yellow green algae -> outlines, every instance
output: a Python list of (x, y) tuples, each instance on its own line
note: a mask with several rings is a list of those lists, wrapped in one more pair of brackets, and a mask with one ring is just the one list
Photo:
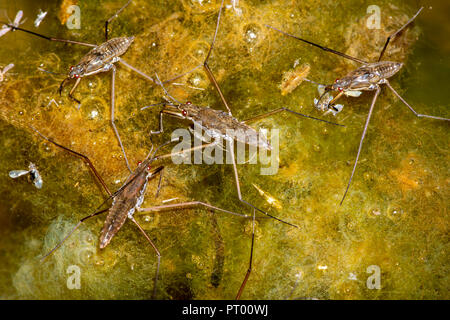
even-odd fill
[[(261, 176), (259, 165), (239, 165), (243, 198), (279, 217), (300, 226), (296, 229), (267, 218), (256, 221), (253, 270), (241, 298), (245, 299), (449, 299), (448, 237), (449, 231), (448, 124), (417, 118), (384, 87), (378, 100), (351, 189), (342, 207), (337, 207), (347, 183), (372, 95), (343, 99), (344, 110), (335, 117), (323, 115), (312, 106), (318, 89), (306, 82), (284, 97), (278, 89), (284, 72), (292, 69), (296, 61), (311, 65), (309, 78), (327, 84), (355, 68), (354, 64), (263, 27), (266, 23), (361, 58), (375, 61), (386, 37), (418, 10), (407, 1), (377, 1), (382, 14), (380, 31), (366, 29), (368, 1), (239, 1), (242, 16), (228, 7), (224, 12), (215, 49), (209, 63), (235, 115), (243, 120), (280, 106), (347, 125), (341, 128), (283, 114), (255, 122), (255, 127), (280, 129), (280, 169), (275, 176)], [(56, 92), (62, 77), (40, 72), (37, 67), (63, 73), (88, 51), (85, 47), (49, 42), (16, 31), (0, 38), (0, 67), (13, 62), (15, 66), (0, 85), (1, 204), (0, 209), (0, 298), (8, 299), (150, 299), (157, 260), (153, 251), (135, 225), (127, 222), (105, 250), (98, 249), (98, 238), (105, 216), (89, 219), (52, 255), (43, 262), (39, 259), (59, 242), (81, 218), (93, 212), (107, 197), (83, 162), (37, 137), (30, 125), (59, 142), (89, 157), (112, 191), (118, 189), (128, 173), (110, 122), (110, 77), (108, 73), (85, 78), (74, 95), (83, 101), (80, 110), (67, 96), (69, 85), (60, 97)], [(136, 214), (138, 220), (162, 253), (157, 299), (234, 299), (247, 269), (251, 242), (251, 220), (197, 208), (152, 214)], [(134, 1), (110, 26), (112, 36), (134, 35), (136, 39), (123, 59), (148, 74), (167, 79), (191, 69), (203, 61), (213, 34), (220, 1)], [(449, 94), (445, 89), (450, 68), (449, 49), (445, 36), (450, 26), (445, 18), (449, 8), (445, 1), (423, 1), (425, 8), (415, 24), (388, 48), (386, 59), (405, 62), (405, 67), (390, 82), (418, 112), (448, 117)], [(160, 196), (155, 200), (156, 182), (150, 183), (143, 207), (161, 204), (164, 199), (199, 200), (242, 213), (252, 213), (238, 201), (231, 165), (174, 165), (167, 161)], [(29, 21), (22, 26), (28, 29), (39, 7), (50, 12), (37, 31), (58, 37), (102, 43), (104, 23), (125, 1), (55, 1), (52, 5), (42, 1), (16, 1), (12, 4), (1, 4), (11, 18), (21, 8)], [(140, 111), (140, 107), (163, 100), (161, 89), (119, 65), (116, 80), (116, 122), (131, 164), (143, 159), (151, 145), (148, 133), (158, 127), (158, 108)], [(201, 68), (167, 87), (178, 99), (223, 110), (219, 97)], [(76, 2), (81, 8), (81, 30), (68, 30), (57, 17), (61, 6)], [(25, 179), (9, 179), (9, 170), (26, 169), (30, 161), (37, 165), (45, 182), (40, 191)], [(369, 289), (366, 284), (371, 264), (381, 269), (381, 289)], [(68, 289), (68, 267), (74, 265), (81, 269), (80, 289)], [(156, 145), (169, 139), (169, 133), (185, 123), (168, 118), (164, 135), (153, 139)], [(276, 199), (281, 207), (271, 206), (252, 184)]]

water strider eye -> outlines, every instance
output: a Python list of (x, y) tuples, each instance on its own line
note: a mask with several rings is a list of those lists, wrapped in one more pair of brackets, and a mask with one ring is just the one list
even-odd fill
[(139, 167), (142, 163), (142, 161), (138, 161), (137, 164)]
[(149, 171), (151, 170), (151, 166), (149, 164), (147, 167), (148, 172)]
[(79, 79), (80, 77), (80, 75), (79, 74), (75, 74), (74, 77), (75, 79)]
[(342, 92), (343, 90), (343, 88), (339, 87), (337, 88), (339, 92)]
[(339, 78), (336, 78), (335, 81), (336, 84), (339, 80)]
[(186, 104), (187, 105), (191, 105), (193, 103), (191, 101), (187, 101)]
[(182, 111), (182, 115), (185, 116), (187, 116), (187, 111), (183, 109)]
[(70, 66), (69, 70), (72, 71), (74, 68), (74, 66)]

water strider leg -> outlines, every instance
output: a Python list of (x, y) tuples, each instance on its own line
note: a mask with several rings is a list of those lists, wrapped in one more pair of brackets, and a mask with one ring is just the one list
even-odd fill
[(391, 85), (389, 82), (389, 81), (386, 80), (386, 84), (399, 99), (418, 117), (421, 117), (439, 120), (450, 121), (450, 119), (448, 118), (446, 118), (434, 116), (422, 114), (417, 113), (407, 102), (403, 99)]
[(137, 73), (148, 80), (152, 81), (150, 82), (155, 82), (152, 78), (143, 72), (134, 67), (126, 62), (121, 58), (120, 58), (119, 62), (131, 70)]
[(40, 137), (47, 141), (68, 152), (80, 158), (85, 161), (88, 166), (92, 171), (96, 178), (97, 178), (101, 185), (109, 196), (112, 196), (112, 194), (104, 181), (98, 172), (89, 158), (85, 155), (77, 152), (59, 144), (51, 139), (45, 136), (36, 129), (35, 128), (30, 126)]
[(254, 246), (255, 230), (255, 210), (253, 210), (252, 230), (252, 237), (250, 255), (249, 266), (246, 274), (240, 288), (238, 292), (235, 300), (239, 300), (247, 282), (252, 270), (252, 263)]
[(237, 191), (239, 200), (244, 203), (262, 213), (267, 216), (286, 224), (294, 227), (298, 228), (298, 226), (280, 219), (267, 213), (264, 211), (256, 207), (250, 203), (243, 199), (240, 188), (239, 176), (238, 175), (237, 167), (234, 154), (233, 142), (227, 141), (227, 146), (228, 148), (227, 152), (231, 153), (230, 154), (233, 166), (234, 173), (236, 186)]
[[(80, 101), (73, 96), (73, 94), (79, 84), (81, 80), (81, 78), (78, 78), (75, 83), (70, 92), (69, 93), (69, 98), (73, 100), (79, 104), (81, 103)], [(61, 86), (63, 85), (64, 81), (61, 84), (60, 88), (59, 92), (61, 93), (62, 88)]]
[(254, 121), (271, 116), (278, 113), (286, 111), (297, 115), (305, 117), (311, 119), (316, 120), (330, 124), (345, 127), (344, 125), (339, 124), (335, 123), (325, 120), (317, 118), (311, 116), (296, 112), (284, 107), (283, 107), (268, 112), (263, 114), (258, 115), (243, 121), (242, 122), (246, 123)]
[(111, 120), (110, 120), (115, 133), (121, 148), (125, 159), (126, 164), (131, 174), (132, 171), (127, 158), (121, 139), (118, 131), (115, 124), (115, 115), (114, 117), (115, 109), (115, 83), (116, 67), (113, 65), (111, 65), (112, 72), (111, 93)]
[(40, 259), (40, 262), (42, 262), (50, 255), (60, 247), (78, 228), (84, 221), (92, 217), (96, 216), (109, 210), (109, 209), (110, 208), (95, 212), (90, 215), (85, 217), (80, 220), (79, 221), (76, 225), (60, 242), (51, 250)]
[(333, 106), (338, 99), (344, 95), (344, 91), (342, 91), (338, 93), (328, 104), (329, 107), (333, 107)]
[(125, 5), (121, 7), (118, 11), (105, 22), (105, 40), (108, 41), (108, 26), (109, 24), (113, 19), (117, 18), (120, 13), (130, 4), (132, 0), (129, 0)]
[(357, 154), (355, 161), (349, 181), (342, 199), (339, 205), (340, 206), (341, 206), (346, 196), (350, 186), (353, 177), (355, 172), (358, 161), (362, 147), (364, 138), (366, 134), (369, 122), (376, 102), (378, 96), (381, 90), (382, 89), (378, 86), (374, 95), (369, 111), (364, 128), (360, 141)]
[(157, 265), (155, 273), (154, 284), (154, 288), (152, 296), (152, 299), (154, 299), (156, 295), (157, 283), (159, 272), (160, 267), (161, 255), (159, 251), (155, 245), (144, 230), (134, 218), (133, 216), (129, 216), (129, 218), (132, 222), (136, 224), (136, 225), (142, 233), (153, 248), (155, 251), (157, 258)]
[(138, 208), (136, 209), (140, 212), (157, 212), (170, 209), (179, 209), (189, 207), (198, 206), (202, 206), (213, 210), (238, 216), (248, 218), (248, 215), (245, 215), (237, 213), (217, 207), (204, 202), (198, 201), (190, 201), (188, 202), (184, 202), (180, 203), (163, 205), (150, 207), (148, 208)]
[(381, 52), (379, 57), (378, 62), (381, 61), (382, 58), (388, 45), (390, 42), (390, 40), (394, 38), (394, 37), (405, 29), (420, 13), (422, 11), (423, 7), (421, 7), (415, 15), (408, 21), (398, 30), (392, 34), (388, 37), (384, 46)]
[(14, 30), (17, 30), (25, 32), (33, 35), (39, 37), (43, 38), (50, 41), (62, 42), (67, 43), (76, 44), (89, 47), (97, 47), (97, 45), (78, 41), (63, 39), (56, 38), (47, 36), (28, 30), (18, 27), (15, 26), (11, 24), (3, 22), (0, 21), (0, 23), (6, 25)]
[(319, 48), (325, 51), (330, 52), (353, 61), (357, 62), (361, 64), (366, 64), (367, 62), (363, 60), (350, 56), (338, 51), (322, 46), (312, 42), (293, 35), (285, 32), (269, 25), (265, 24), (265, 26), (281, 33), (285, 35), (296, 39), (301, 41)]
[(232, 114), (227, 102), (210, 68), (208, 64), (208, 61), (213, 50), (217, 35), (220, 23), (220, 20), (224, 2), (224, 0), (222, 0), (218, 15), (216, 27), (212, 43), (203, 64), (206, 72), (211, 81), (218, 92), (223, 103), (227, 109), (229, 114), (231, 115)]

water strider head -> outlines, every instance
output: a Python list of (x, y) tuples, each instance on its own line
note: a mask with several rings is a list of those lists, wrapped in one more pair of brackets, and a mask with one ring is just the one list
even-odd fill
[(68, 78), (73, 79), (77, 79), (81, 77), (85, 70), (81, 64), (79, 64), (75, 66), (70, 66), (68, 76)]
[(194, 105), (189, 101), (187, 102), (174, 105), (175, 104), (164, 104), (164, 112), (173, 116), (183, 119), (191, 120), (198, 114), (199, 108), (199, 107)]

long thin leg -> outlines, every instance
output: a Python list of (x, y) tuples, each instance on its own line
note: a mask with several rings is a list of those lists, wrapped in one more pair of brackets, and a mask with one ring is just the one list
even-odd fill
[(49, 142), (66, 151), (78, 157), (79, 157), (86, 162), (88, 166), (92, 171), (102, 186), (109, 196), (113, 195), (112, 194), (104, 181), (98, 172), (95, 168), (90, 159), (86, 156), (70, 149), (57, 143), (51, 139), (46, 137), (33, 127), (30, 126), (40, 137)]
[(164, 111), (162, 111), (164, 110), (160, 111), (159, 116), (159, 130), (157, 131), (150, 131), (150, 134), (159, 134), (163, 132), (163, 117)]
[(129, 0), (125, 5), (121, 7), (118, 11), (105, 22), (105, 40), (108, 41), (108, 24), (114, 19), (130, 4), (132, 0)]
[(81, 78), (78, 78), (75, 83), (70, 92), (69, 93), (69, 98), (73, 100), (79, 104), (81, 103), (80, 101), (73, 96), (73, 94), (75, 90), (79, 84), (81, 80)]
[(123, 153), (127, 167), (131, 173), (132, 171), (128, 161), (123, 145), (118, 131), (115, 124), (115, 118), (114, 114), (115, 106), (115, 79), (116, 69), (114, 65), (112, 65), (112, 72), (111, 93), (111, 123), (119, 143)]
[(403, 99), (391, 85), (386, 79), (386, 84), (392, 91), (408, 108), (418, 117), (422, 117), (439, 120), (450, 121), (450, 119), (448, 118), (446, 118), (434, 116), (422, 114), (417, 113), (407, 102)]
[(149, 76), (143, 72), (134, 67), (126, 62), (121, 58), (119, 61), (119, 62), (131, 70), (137, 73), (148, 80), (155, 83), (155, 81)]
[(210, 143), (201, 145), (201, 146), (192, 147), (188, 149), (175, 152), (168, 154), (158, 156), (154, 157), (154, 160), (158, 160), (166, 158), (175, 156), (176, 155), (180, 155), (189, 152), (194, 151), (200, 149), (207, 148), (205, 147), (216, 145), (218, 142), (215, 141)]
[(394, 38), (394, 37), (405, 29), (420, 13), (422, 11), (423, 7), (421, 7), (415, 15), (398, 30), (392, 34), (388, 37), (384, 46), (380, 54), (378, 61), (381, 61), (386, 49), (392, 38)]
[(63, 39), (62, 39), (51, 37), (46, 36), (35, 32), (18, 27), (15, 26), (11, 24), (3, 22), (0, 21), (0, 23), (2, 23), (6, 25), (14, 30), (18, 30), (21, 31), (40, 37), (50, 41), (54, 41), (67, 43), (76, 44), (89, 47), (97, 47), (97, 45), (78, 41)]
[(161, 86), (161, 87), (165, 93), (167, 97), (168, 97), (174, 101), (178, 104), (182, 104), (181, 102), (176, 99), (171, 95), (170, 94), (164, 86), (159, 77), (157, 73), (155, 73), (156, 81), (157, 79), (157, 84)]
[(131, 219), (136, 225), (156, 252), (157, 260), (157, 267), (155, 273), (154, 284), (154, 288), (152, 296), (152, 299), (154, 299), (156, 295), (157, 283), (158, 278), (159, 274), (160, 263), (161, 259), (161, 255), (159, 251), (155, 245), (149, 237), (144, 230), (134, 218), (132, 216), (128, 218)]
[(108, 208), (94, 213), (81, 219), (77, 224), (68, 234), (68, 235), (63, 238), (53, 249), (43, 256), (40, 260), (42, 262), (50, 255), (60, 247), (78, 228), (84, 221), (90, 218), (105, 212), (109, 210), (109, 208)]
[(264, 118), (274, 115), (284, 111), (288, 112), (304, 117), (311, 119), (316, 120), (330, 124), (345, 127), (344, 125), (339, 124), (335, 123), (325, 120), (317, 118), (311, 116), (296, 112), (284, 107), (283, 107), (268, 112), (263, 114), (258, 115), (241, 122), (247, 123)]
[(319, 48), (323, 50), (340, 56), (351, 60), (362, 64), (366, 64), (367, 62), (363, 60), (350, 56), (335, 50), (322, 46), (312, 42), (293, 35), (285, 32), (276, 28), (266, 24), (265, 26), (281, 33), (287, 36), (291, 37), (309, 44)]
[(140, 212), (156, 212), (171, 209), (178, 209), (187, 207), (198, 206), (203, 206), (210, 209), (221, 212), (228, 213), (234, 215), (243, 217), (248, 218), (248, 215), (245, 215), (237, 213), (227, 210), (199, 201), (189, 201), (191, 202), (187, 202), (172, 204), (163, 205), (159, 206), (156, 206), (148, 208), (138, 208), (137, 210)]
[(236, 297), (236, 300), (239, 300), (247, 282), (249, 277), (252, 270), (252, 263), (254, 246), (255, 230), (255, 210), (253, 210), (252, 230), (252, 235), (251, 248), (250, 255), (249, 266), (246, 274), (239, 290)]
[(213, 50), (217, 35), (220, 23), (220, 20), (224, 2), (224, 0), (222, 0), (218, 15), (216, 27), (213, 39), (209, 50), (206, 58), (205, 59), (203, 64), (207, 74), (214, 86), (218, 92), (223, 103), (227, 109), (229, 114), (231, 115), (232, 114), (227, 102), (219, 86), (217, 81), (210, 68), (208, 64), (208, 61)]
[(381, 89), (382, 88), (378, 87), (374, 95), (369, 111), (364, 128), (360, 141), (358, 150), (354, 165), (352, 171), (349, 181), (342, 199), (339, 205), (340, 206), (341, 206), (345, 198), (350, 186), (353, 177), (355, 172), (358, 161), (362, 147), (364, 138), (366, 134), (369, 123), (375, 104), (376, 101)]
[(280, 219), (267, 213), (264, 211), (256, 207), (250, 203), (243, 199), (240, 188), (239, 178), (234, 153), (234, 149), (232, 143), (233, 142), (227, 141), (228, 149), (227, 151), (229, 152), (232, 160), (237, 191), (239, 200), (244, 203), (262, 213), (265, 215), (288, 225), (298, 228), (298, 226)]

